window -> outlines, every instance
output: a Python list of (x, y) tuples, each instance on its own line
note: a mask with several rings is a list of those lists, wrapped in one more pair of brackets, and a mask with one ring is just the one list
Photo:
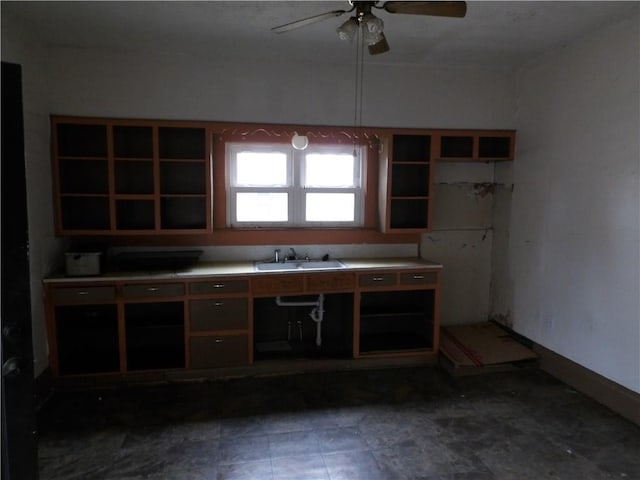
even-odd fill
[(362, 186), (364, 149), (341, 145), (326, 145), (310, 146), (303, 152), (282, 144), (260, 144), (228, 143), (227, 148), (227, 174), (228, 224), (237, 227), (267, 226), (280, 227), (361, 226), (363, 221), (363, 191)]

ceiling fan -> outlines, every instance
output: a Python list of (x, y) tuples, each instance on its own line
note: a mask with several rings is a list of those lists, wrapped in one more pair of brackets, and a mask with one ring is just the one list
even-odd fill
[(368, 46), (369, 53), (373, 55), (386, 52), (390, 49), (383, 32), (384, 24), (381, 19), (372, 14), (372, 9), (379, 9), (394, 14), (398, 13), (405, 14), (464, 18), (466, 11), (466, 2), (462, 1), (388, 1), (381, 3), (377, 1), (349, 1), (351, 8), (347, 10), (335, 10), (301, 19), (272, 28), (272, 31), (279, 34), (303, 27), (334, 17), (353, 12), (352, 16), (336, 29), (341, 40), (352, 41), (358, 32), (358, 28), (362, 27), (363, 37)]

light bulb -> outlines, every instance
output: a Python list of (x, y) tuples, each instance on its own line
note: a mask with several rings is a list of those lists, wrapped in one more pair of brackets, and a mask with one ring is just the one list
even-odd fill
[(300, 135), (299, 136), (297, 132), (294, 132), (294, 134), (292, 138), (291, 143), (294, 149), (300, 150), (304, 150), (308, 147), (309, 141), (308, 142), (308, 137), (304, 135)]
[(361, 22), (363, 25), (363, 31), (364, 39), (368, 45), (372, 45), (379, 42), (382, 38), (382, 34), (384, 25), (383, 20), (369, 13), (363, 16)]
[(359, 26), (356, 17), (351, 17), (336, 29), (336, 30), (341, 40), (346, 40), (351, 42), (356, 35)]

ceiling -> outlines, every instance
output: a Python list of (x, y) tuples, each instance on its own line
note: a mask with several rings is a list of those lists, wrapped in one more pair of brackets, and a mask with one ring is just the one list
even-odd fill
[[(245, 60), (337, 62), (349, 61), (355, 55), (356, 47), (340, 40), (334, 30), (348, 18), (347, 14), (282, 34), (274, 34), (270, 29), (281, 24), (333, 10), (346, 10), (351, 8), (346, 1), (215, 1), (211, 2), (133, 1), (67, 1), (1, 1), (2, 14), (9, 13), (12, 18), (18, 17), (47, 44), (52, 45), (127, 51), (140, 51), (171, 55), (176, 54)], [(507, 1), (491, 2), (469, 1), (465, 18), (449, 18), (387, 13), (383, 10), (374, 10), (374, 14), (384, 20), (385, 33), (392, 50), (382, 55), (367, 56), (366, 62), (396, 64), (426, 64), (477, 65), (513, 68), (550, 49), (562, 47), (604, 24), (629, 16), (638, 9), (638, 2), (541, 2)]]

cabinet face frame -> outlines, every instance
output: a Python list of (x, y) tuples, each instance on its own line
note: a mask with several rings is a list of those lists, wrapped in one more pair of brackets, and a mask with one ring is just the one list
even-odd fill
[[(211, 232), (212, 227), (212, 134), (210, 125), (205, 122), (84, 118), (76, 117), (51, 116), (51, 150), (56, 235), (122, 235), (199, 234)], [(107, 175), (107, 192), (99, 194), (63, 193), (61, 181), (61, 162), (74, 160), (81, 161), (106, 161)], [(103, 126), (106, 130), (106, 157), (97, 159), (61, 155), (57, 129), (66, 125), (73, 126)], [(193, 129), (202, 131), (202, 158), (195, 158), (192, 152), (181, 158), (177, 155), (166, 158), (160, 158), (160, 129)], [(202, 167), (203, 189), (196, 192), (163, 192), (161, 188), (161, 170), (163, 166), (180, 169), (180, 164), (192, 169), (200, 163)], [(65, 227), (65, 203), (75, 200), (80, 203), (82, 199), (107, 202), (106, 219), (92, 227), (88, 222), (86, 229), (79, 226)], [(115, 151), (114, 130), (129, 128), (133, 131), (137, 128), (151, 129), (152, 141), (151, 157), (146, 154), (142, 157), (122, 155)], [(152, 178), (146, 181), (153, 183), (153, 191), (149, 193), (124, 193), (116, 191), (116, 181), (120, 184), (126, 177), (116, 175), (116, 169), (122, 170), (126, 165), (133, 166), (135, 161), (140, 167), (145, 161), (152, 164)], [(192, 219), (202, 223), (193, 228), (178, 224), (171, 226), (172, 218), (183, 217), (177, 213), (181, 207), (193, 211), (186, 202), (197, 202), (199, 211)], [(131, 220), (117, 218), (118, 212), (131, 214), (131, 208), (139, 208)], [(173, 213), (169, 208), (178, 209)]]
[[(516, 134), (515, 130), (442, 130), (435, 133), (436, 152), (433, 158), (439, 162), (488, 162), (511, 161), (515, 159), (515, 148)], [(472, 143), (472, 148), (468, 155), (451, 155), (447, 156), (445, 150), (445, 143), (451, 138), (457, 138), (463, 139)], [(503, 140), (507, 151), (506, 155), (501, 154), (489, 155), (481, 153), (481, 145), (483, 141), (492, 140)]]
[[(144, 235), (154, 241), (167, 242), (175, 239), (183, 245), (253, 245), (256, 241), (252, 231), (226, 227), (226, 203), (224, 143), (229, 135), (240, 140), (253, 132), (273, 132), (283, 135), (305, 126), (198, 121), (178, 121), (51, 116), (54, 211), (56, 234), (70, 236), (127, 236), (130, 243), (139, 243)], [(365, 206), (365, 223), (363, 228), (329, 230), (320, 228), (277, 230), (265, 229), (259, 243), (264, 245), (276, 243), (286, 234), (288, 243), (310, 244), (327, 242), (336, 243), (413, 243), (418, 240), (416, 236), (431, 230), (435, 202), (433, 184), (437, 162), (487, 162), (513, 160), (515, 153), (515, 130), (383, 128), (362, 127), (360, 133), (368, 145)], [(104, 194), (61, 195), (61, 174), (56, 125), (65, 123), (72, 125), (105, 126), (107, 130), (107, 146), (108, 192)], [(394, 135), (419, 135), (431, 137), (431, 151), (429, 163), (429, 192), (419, 200), (398, 198), (392, 200), (393, 173), (389, 164), (389, 144)], [(160, 153), (160, 130), (198, 128), (204, 132), (205, 193), (174, 194), (161, 191), (160, 168), (168, 172), (182, 162), (194, 162), (193, 148), (183, 158), (171, 151), (168, 156)], [(116, 180), (121, 185), (130, 169), (133, 176), (145, 174), (136, 172), (135, 161), (141, 170), (145, 161), (153, 164), (153, 193), (119, 193), (116, 189)], [(129, 129), (134, 133), (136, 128), (152, 128), (153, 156), (147, 160), (148, 147), (133, 144), (130, 151), (122, 151), (122, 140), (116, 139), (117, 129)], [(442, 157), (442, 137), (459, 137), (470, 139), (473, 145), (471, 156)], [(499, 148), (500, 156), (481, 155), (480, 143), (491, 138), (508, 141), (509, 154), (504, 156), (505, 145)], [(352, 135), (353, 127), (328, 127), (306, 126), (315, 131), (329, 132), (333, 135)], [(64, 225), (64, 210), (75, 213), (70, 224)], [(87, 216), (84, 212), (92, 209), (100, 215)], [(187, 222), (181, 214), (182, 210), (190, 214)], [(423, 222), (412, 225), (413, 219), (421, 217)]]
[[(170, 279), (158, 281), (143, 280), (129, 281), (125, 280), (111, 281), (53, 283), (45, 285), (45, 306), (47, 331), (50, 341), (50, 365), (54, 377), (61, 377), (58, 358), (56, 306), (76, 305), (111, 304), (117, 307), (119, 366), (118, 372), (103, 372), (62, 375), (66, 377), (95, 376), (149, 372), (157, 372), (162, 370), (128, 370), (125, 307), (132, 304), (147, 304), (167, 302), (183, 302), (184, 350), (184, 366), (176, 369), (187, 370), (192, 368), (191, 339), (203, 337), (223, 339), (229, 337), (237, 341), (238, 337), (246, 339), (247, 358), (240, 366), (253, 365), (254, 307), (254, 298), (277, 296), (313, 295), (320, 293), (344, 293), (353, 295), (352, 333), (353, 337), (352, 358), (435, 357), (439, 349), (440, 269), (389, 269), (354, 272), (321, 272), (301, 274), (270, 274), (229, 277), (192, 278), (181, 280)], [(432, 347), (424, 349), (361, 354), (359, 346), (361, 293), (388, 292), (409, 291), (434, 291)], [(242, 300), (246, 301), (246, 328), (231, 328), (227, 330), (191, 330), (191, 301), (213, 300)], [(126, 296), (125, 291), (132, 292), (131, 285), (142, 289), (142, 295)], [(167, 286), (152, 292), (145, 291), (150, 286)], [(65, 291), (60, 295), (53, 294), (56, 289)], [(85, 290), (88, 294), (74, 295)]]
[[(359, 286), (355, 292), (354, 305), (353, 346), (353, 358), (390, 358), (420, 356), (437, 356), (439, 349), (440, 311), (440, 289), (441, 270), (421, 270), (417, 269), (405, 270), (400, 269), (386, 271), (360, 273), (358, 281)], [(398, 350), (390, 352), (362, 353), (360, 347), (361, 323), (361, 302), (363, 293), (372, 294), (378, 293), (385, 294), (402, 291), (433, 291), (432, 336), (432, 347), (416, 350), (409, 350), (405, 352)], [(373, 279), (381, 278), (380, 285)]]
[[(382, 138), (379, 153), (379, 177), (378, 200), (379, 228), (384, 233), (420, 234), (431, 230), (433, 216), (434, 194), (435, 162), (437, 147), (433, 133), (427, 130), (404, 129), (396, 131), (392, 131)], [(394, 137), (423, 137), (429, 142), (428, 151), (424, 152), (425, 158), (408, 157), (404, 158), (395, 154), (394, 150)], [(411, 191), (404, 195), (397, 194), (399, 183), (394, 181), (394, 170), (397, 175), (402, 171), (411, 169), (422, 170), (427, 169), (427, 175), (423, 177), (424, 185), (424, 192)], [(406, 219), (401, 222), (398, 216), (401, 212), (407, 215)], [(406, 208), (412, 209), (407, 213)], [(417, 186), (413, 185), (412, 190)]]
[[(204, 337), (206, 338), (194, 341), (197, 345), (207, 341), (214, 341), (214, 347), (220, 342), (215, 342), (215, 338), (224, 341), (228, 339), (236, 341), (240, 338), (244, 338), (246, 343), (246, 358), (239, 365), (253, 365), (253, 302), (250, 293), (250, 277), (214, 277), (206, 279), (191, 279), (186, 283), (187, 293), (185, 302), (186, 306), (185, 317), (185, 337), (187, 341), (185, 347), (187, 355), (187, 369), (196, 368), (191, 365), (193, 359), (192, 346), (192, 340)], [(191, 313), (192, 302), (208, 301), (214, 302), (230, 300), (234, 302), (241, 301), (246, 301), (246, 328), (200, 330), (193, 330), (191, 323)], [(224, 346), (220, 345), (220, 349), (224, 351)]]

